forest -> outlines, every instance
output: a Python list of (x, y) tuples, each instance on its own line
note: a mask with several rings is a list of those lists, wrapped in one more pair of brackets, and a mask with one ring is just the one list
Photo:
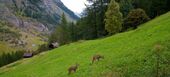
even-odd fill
[(76, 23), (72, 22), (71, 23), (67, 21), (64, 14), (63, 14), (61, 22), (59, 26), (58, 25), (56, 29), (49, 37), (49, 43), (55, 42), (59, 42), (61, 45), (73, 42), (80, 40), (88, 40), (101, 38), (105, 37), (119, 33), (124, 32), (135, 29), (142, 24), (156, 17), (169, 11), (170, 10), (169, 3), (170, 5), (170, 1), (168, 0), (94, 0), (89, 0), (87, 1), (91, 4), (86, 4), (86, 8), (84, 10), (81, 15), (81, 17)]

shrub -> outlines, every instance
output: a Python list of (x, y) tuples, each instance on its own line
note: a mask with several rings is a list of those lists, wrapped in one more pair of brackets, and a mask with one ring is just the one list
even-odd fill
[(34, 54), (36, 54), (49, 50), (49, 48), (47, 44), (42, 44), (44, 45), (40, 45), (39, 48), (38, 48), (36, 53)]
[(143, 9), (133, 9), (135, 10), (131, 10), (126, 18), (125, 17), (124, 24), (124, 29), (127, 30), (128, 28), (132, 28), (135, 29), (141, 24), (146, 22), (150, 19), (147, 15)]

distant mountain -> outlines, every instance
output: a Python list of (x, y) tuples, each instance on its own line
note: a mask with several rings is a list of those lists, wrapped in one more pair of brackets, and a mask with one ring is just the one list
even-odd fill
[[(0, 10), (4, 12), (0, 12), (1, 16), (5, 17), (4, 19), (16, 18), (20, 18), (18, 16), (26, 17), (30, 17), (30, 18), (38, 20), (40, 22), (50, 28), (48, 24), (55, 25), (58, 23), (59, 23), (60, 19), (62, 14), (65, 13), (66, 17), (67, 17), (68, 21), (75, 21), (80, 18), (77, 16), (62, 3), (61, 0), (2, 0), (0, 1), (0, 5), (1, 9)], [(7, 13), (7, 17), (6, 15)]]
[[(8, 36), (12, 36), (9, 34), (7, 37), (6, 35), (6, 33), (2, 33), (0, 30), (0, 36), (6, 37), (7, 38), (5, 38), (1, 40), (0, 41), (4, 40), (7, 41), (14, 40), (18, 39), (17, 44), (22, 42), (18, 42), (20, 41), (27, 41), (25, 42), (29, 41), (24, 39), (27, 39), (22, 36), (26, 36), (32, 36), (40, 38), (42, 40), (46, 40), (46, 38), (45, 36), (49, 33), (60, 23), (61, 17), (63, 13), (65, 14), (68, 21), (71, 22), (75, 22), (75, 21), (80, 18), (76, 15), (64, 5), (61, 1), (62, 0), (0, 0), (0, 29), (1, 31), (1, 25), (2, 27), (4, 23), (6, 28), (15, 34), (22, 35), (15, 38), (10, 38), (9, 40)], [(3, 27), (2, 29), (4, 29)], [(30, 37), (26, 37), (28, 38)], [(2, 35), (3, 34), (5, 35)]]

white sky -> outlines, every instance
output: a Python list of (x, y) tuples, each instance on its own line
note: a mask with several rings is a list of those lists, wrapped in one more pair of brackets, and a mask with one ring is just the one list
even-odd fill
[(76, 13), (81, 13), (85, 7), (84, 3), (86, 3), (86, 0), (61, 0), (64, 4), (66, 6), (71, 10)]

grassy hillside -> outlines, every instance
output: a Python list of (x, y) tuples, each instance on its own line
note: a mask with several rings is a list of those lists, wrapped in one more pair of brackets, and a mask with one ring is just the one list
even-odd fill
[(0, 42), (0, 49), (1, 47), (0, 51), (0, 55), (3, 53), (7, 53), (13, 51), (15, 51), (15, 49), (10, 47), (5, 43), (4, 42)]
[[(170, 18), (170, 13), (161, 16), (147, 23), (142, 25), (136, 30), (118, 34), (107, 38), (95, 40), (93, 40), (81, 42), (72, 43), (50, 51), (43, 53), (40, 54), (34, 57), (29, 59), (25, 59), (18, 61), (14, 63), (1, 68), (0, 71), (0, 77), (155, 77), (156, 73), (156, 67), (157, 59), (156, 52), (152, 49), (154, 49), (154, 46), (158, 44), (162, 46), (162, 48), (161, 52), (158, 52), (159, 56), (159, 73), (163, 76), (161, 77), (166, 77), (170, 76)], [(67, 70), (69, 66), (79, 62), (80, 66), (76, 73), (69, 75)], [(95, 54), (100, 54), (104, 55), (104, 59), (91, 65), (91, 57)]]
[[(0, 20), (0, 57), (2, 53), (9, 53), (14, 51), (23, 50), (27, 49), (34, 50), (34, 51), (38, 49), (39, 45), (41, 45), (45, 43), (43, 40), (44, 37), (45, 39), (45, 36), (43, 36), (40, 34), (41, 33), (33, 29), (28, 29), (30, 28), (26, 29), (30, 31), (28, 32), (27, 32), (14, 26), (13, 26), (7, 22), (2, 20)], [(23, 43), (22, 44), (23, 45), (19, 44), (19, 40), (21, 44), (21, 42), (22, 41)], [(36, 46), (31, 46), (34, 45)]]

